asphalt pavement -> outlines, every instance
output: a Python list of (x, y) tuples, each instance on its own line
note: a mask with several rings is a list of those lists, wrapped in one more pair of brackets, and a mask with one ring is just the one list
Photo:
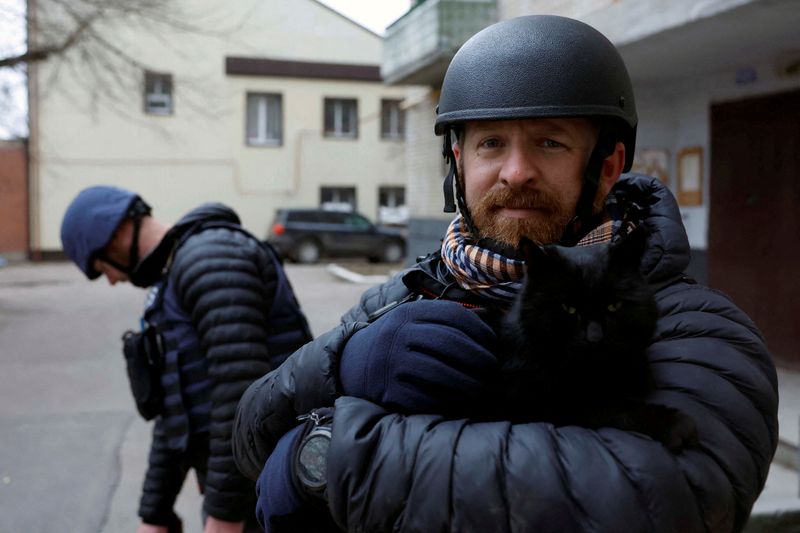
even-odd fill
[[(112, 288), (103, 280), (88, 283), (73, 265), (65, 263), (19, 263), (0, 268), (0, 459), (0, 533), (104, 533), (133, 532), (139, 522), (136, 514), (153, 425), (139, 418), (131, 398), (121, 352), (121, 332), (136, 328), (146, 292), (123, 283)], [(326, 265), (305, 266), (288, 265), (286, 271), (316, 336), (334, 327), (342, 313), (355, 303), (368, 285), (345, 281), (329, 273)], [(191, 473), (175, 506), (188, 532), (201, 532), (200, 508), (201, 500)], [(372, 275), (388, 272), (391, 266), (350, 265)]]
[[(136, 327), (145, 292), (124, 284), (111, 289), (103, 279), (89, 284), (72, 265), (64, 263), (16, 263), (0, 268), (0, 467), (0, 533), (38, 532), (110, 533), (133, 532), (139, 522), (136, 513), (150, 439), (151, 424), (139, 418), (132, 403), (120, 349), (120, 336), (123, 330)], [(392, 268), (387, 265), (344, 264), (348, 273), (322, 266), (287, 265), (287, 273), (316, 336), (330, 329), (365, 289)], [(753, 510), (759, 518), (794, 519), (800, 509), (797, 467), (798, 417), (800, 410), (800, 373), (783, 369), (779, 371), (780, 397), (781, 451), (773, 465), (764, 491)], [(200, 532), (200, 498), (191, 475), (175, 505), (187, 532)], [(800, 531), (800, 522), (791, 522), (785, 531)], [(762, 531), (778, 531), (771, 524), (762, 520)]]

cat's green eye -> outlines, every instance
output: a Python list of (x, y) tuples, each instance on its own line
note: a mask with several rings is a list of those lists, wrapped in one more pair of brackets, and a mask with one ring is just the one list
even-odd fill
[(607, 306), (608, 311), (613, 312), (614, 312), (618, 311), (621, 307), (623, 302), (619, 301), (617, 303), (611, 304)]
[(567, 305), (562, 303), (561, 305), (563, 310), (567, 313), (571, 315), (576, 313), (576, 308)]

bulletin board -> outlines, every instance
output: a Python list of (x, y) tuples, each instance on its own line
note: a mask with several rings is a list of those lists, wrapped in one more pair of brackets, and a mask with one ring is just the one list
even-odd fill
[(701, 146), (684, 148), (677, 153), (677, 197), (678, 201), (681, 206), (701, 206), (703, 203), (703, 150)]
[(641, 149), (637, 149), (635, 155), (631, 171), (645, 175), (658, 178), (664, 184), (669, 187), (670, 185), (668, 164), (669, 158), (669, 153), (666, 149), (654, 148), (645, 148)]

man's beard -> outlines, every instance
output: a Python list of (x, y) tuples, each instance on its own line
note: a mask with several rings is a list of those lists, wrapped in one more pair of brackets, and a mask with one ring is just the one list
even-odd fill
[[(504, 187), (491, 190), (476, 202), (469, 206), (470, 213), (473, 223), (479, 234), (478, 238), (487, 237), (517, 248), (522, 236), (528, 238), (541, 245), (557, 242), (562, 236), (567, 225), (573, 217), (575, 206), (564, 205), (563, 200), (543, 191), (513, 191)], [(531, 218), (513, 218), (499, 215), (500, 208), (535, 209), (536, 213)]]

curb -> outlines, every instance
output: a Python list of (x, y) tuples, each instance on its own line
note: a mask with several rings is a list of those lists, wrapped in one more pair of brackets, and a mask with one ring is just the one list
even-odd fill
[(781, 465), (794, 470), (800, 472), (800, 453), (798, 450), (798, 446), (783, 439), (779, 439), (778, 445), (774, 456), (773, 461), (778, 463)]
[(743, 529), (743, 533), (797, 533), (800, 526), (800, 509), (767, 514), (753, 515), (748, 521)]
[(354, 272), (339, 265), (334, 263), (329, 263), (326, 269), (329, 273), (338, 278), (352, 283), (365, 284), (377, 284), (382, 283), (388, 280), (389, 276), (385, 275), (365, 275)]

